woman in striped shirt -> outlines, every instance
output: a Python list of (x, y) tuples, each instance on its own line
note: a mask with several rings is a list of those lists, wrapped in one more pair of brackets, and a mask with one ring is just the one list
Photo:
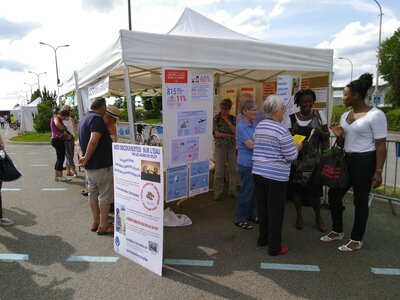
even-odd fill
[(256, 128), (254, 138), (253, 161), (253, 167), (252, 172), (254, 177), (255, 191), (259, 222), (259, 235), (257, 243), (260, 247), (268, 245), (268, 254), (272, 256), (288, 253), (288, 246), (281, 246), (282, 238), (282, 229), (287, 186), (289, 177), (291, 161), (296, 159), (301, 148), (301, 144), (294, 144), (293, 139), (288, 129), (281, 123), (284, 118), (285, 110), (284, 102), (282, 98), (275, 95), (270, 95), (265, 101), (263, 106), (265, 119), (258, 124)]

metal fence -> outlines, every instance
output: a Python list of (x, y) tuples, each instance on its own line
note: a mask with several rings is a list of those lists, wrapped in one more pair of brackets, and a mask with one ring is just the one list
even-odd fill
[[(399, 163), (400, 151), (400, 140), (396, 139), (388, 138), (386, 144), (387, 154), (383, 172), (383, 182), (382, 186), (379, 190), (379, 194), (376, 189), (371, 191), (369, 199), (369, 206), (374, 199), (379, 199), (388, 201), (393, 214), (396, 214), (395, 209), (393, 203), (400, 203), (400, 176), (398, 176)], [(327, 204), (327, 193), (328, 189), (325, 189), (323, 204)], [(331, 136), (331, 146), (336, 138), (333, 136)]]

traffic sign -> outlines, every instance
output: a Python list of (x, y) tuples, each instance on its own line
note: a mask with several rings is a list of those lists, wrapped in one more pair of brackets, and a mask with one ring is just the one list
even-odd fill
[(374, 102), (375, 104), (379, 104), (381, 100), (381, 98), (378, 94), (377, 96), (374, 96)]

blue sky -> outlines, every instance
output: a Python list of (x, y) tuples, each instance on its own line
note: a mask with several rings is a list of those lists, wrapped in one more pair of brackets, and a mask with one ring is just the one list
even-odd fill
[[(186, 6), (233, 30), (252, 37), (275, 43), (307, 47), (330, 48), (334, 49), (334, 85), (343, 85), (350, 80), (350, 65), (348, 61), (336, 59), (341, 56), (351, 59), (354, 66), (354, 78), (365, 72), (376, 73), (376, 52), (378, 43), (379, 23), (379, 8), (374, 0), (246, 0), (193, 0), (189, 1), (177, 0), (131, 0), (133, 30), (161, 33), (166, 33), (173, 27)], [(79, 69), (116, 36), (119, 29), (128, 27), (127, 0), (15, 0), (3, 2), (0, 12), (0, 108), (22, 102), (30, 92), (30, 84), (38, 82), (36, 75), (28, 73), (28, 69), (37, 73), (48, 72), (40, 76), (40, 85), (55, 91), (56, 83), (54, 52), (50, 47), (39, 45), (40, 41), (56, 46), (69, 43), (69, 48), (60, 48), (57, 52), (59, 67), (59, 76), (62, 81), (70, 77), (74, 69)], [(382, 29), (382, 41), (400, 27), (400, 0), (378, 0), (383, 10)]]

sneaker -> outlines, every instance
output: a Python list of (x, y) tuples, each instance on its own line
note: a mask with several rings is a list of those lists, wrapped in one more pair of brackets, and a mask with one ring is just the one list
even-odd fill
[(55, 181), (62, 182), (67, 182), (71, 181), (71, 178), (66, 178), (68, 177), (60, 176), (62, 177), (57, 177), (56, 176)]
[(289, 251), (289, 247), (287, 246), (281, 246), (280, 250), (277, 252), (269, 252), (267, 253), (271, 256), (283, 255), (288, 253)]

